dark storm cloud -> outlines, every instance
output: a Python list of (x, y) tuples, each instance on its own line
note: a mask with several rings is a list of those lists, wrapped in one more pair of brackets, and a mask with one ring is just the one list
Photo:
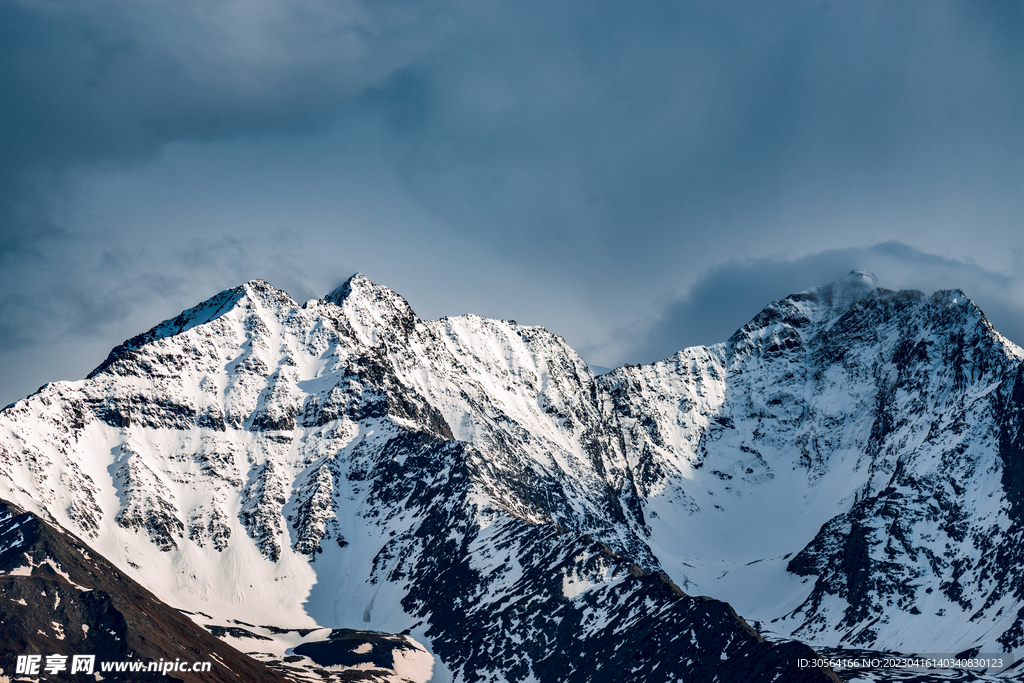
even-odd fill
[(345, 99), (378, 82), (417, 57), (433, 41), (444, 35), (444, 27), (431, 20), (438, 3), (370, 3), (200, 2), (196, 1), (141, 3), (100, 0), (96, 2), (6, 2), (0, 5), (0, 79), (5, 93), (0, 110), (4, 124), (1, 141), (5, 169), (60, 168), (73, 163), (105, 159), (126, 160), (152, 155), (166, 142), (182, 138), (211, 139), (272, 126), (294, 128), (318, 124)]
[(376, 2), (364, 7), (358, 3), (214, 2), (176, 2), (136, 3), (105, 0), (83, 3), (42, 1), (0, 2), (0, 147), (0, 249), (4, 255), (41, 249), (39, 242), (52, 236), (54, 217), (74, 185), (67, 172), (136, 164), (151, 159), (173, 140), (210, 141), (274, 129), (305, 131), (326, 125), (341, 104), (420, 56), (446, 29), (431, 19), (440, 5)]
[[(949, 231), (950, 212), (969, 204), (989, 214), (1021, 189), (1021, 127), (1014, 124), (1012, 101), (1022, 73), (1020, 36), (1005, 24), (1020, 26), (1019, 8), (937, 3), (928, 6), (888, 3), (837, 3), (826, 16), (816, 4), (678, 3), (582, 14), (554, 10), (509, 19), (508, 31), (476, 48), (471, 60), (460, 50), (401, 73), (376, 92), (392, 126), (398, 162), (410, 189), (454, 226), (541, 270), (583, 279), (596, 268), (608, 272), (645, 264), (641, 278), (663, 279), (688, 252), (704, 252), (729, 239), (752, 242), (808, 236), (812, 251), (835, 242), (837, 236), (820, 237), (840, 214), (860, 218), (868, 240), (885, 240), (893, 226), (881, 224), (886, 216), (907, 223), (917, 241), (930, 230)], [(990, 228), (1009, 235), (1006, 217), (995, 215)]]
[[(267, 0), (75, 1), (9, 0), (0, 4), (0, 364), (9, 401), (47, 379), (81, 375), (120, 340), (248, 278), (265, 277), (300, 300), (320, 295), (356, 269), (395, 287), (429, 315), (474, 311), (549, 326), (602, 366), (671, 352), (687, 343), (718, 341), (696, 334), (674, 343), (672, 335), (701, 327), (726, 307), (707, 285), (716, 273), (777, 279), (758, 263), (804, 267), (797, 290), (843, 275), (842, 258), (822, 257), (899, 239), (912, 272), (923, 273), (924, 254), (936, 254), (936, 286), (966, 286), (958, 277), (1005, 270), (1007, 255), (1021, 246), (1024, 174), (1024, 27), (1021, 2), (832, 1), (827, 13), (820, 2), (349, 2)], [(651, 340), (609, 332), (631, 324), (637, 329), (679, 298)], [(1020, 296), (1019, 279), (988, 285), (994, 302)], [(725, 286), (728, 302), (755, 310), (766, 301), (752, 302)]]
[(917, 289), (928, 294), (943, 289), (962, 289), (986, 314), (997, 330), (1019, 345), (1024, 343), (1024, 268), (1019, 264), (1008, 272), (991, 272), (968, 260), (954, 259), (924, 252), (899, 242), (889, 242), (868, 247), (831, 250), (793, 259), (781, 257), (733, 261), (715, 266), (702, 276), (686, 297), (667, 306), (659, 321), (649, 329), (639, 330), (622, 329), (618, 333), (631, 341), (632, 347), (628, 353), (632, 362), (651, 362), (665, 358), (688, 346), (707, 345), (724, 341), (770, 302), (841, 278), (853, 270), (865, 270), (874, 274), (880, 287), (894, 290)]

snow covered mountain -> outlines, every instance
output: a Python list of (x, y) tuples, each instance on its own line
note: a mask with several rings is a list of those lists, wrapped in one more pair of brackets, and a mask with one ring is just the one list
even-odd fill
[(421, 322), (398, 295), (357, 275), (324, 299), (301, 306), (263, 281), (254, 281), (213, 298), (119, 347), (85, 381), (52, 384), (0, 414), (0, 495), (82, 535), (102, 554), (169, 602), (237, 643), (238, 623), (292, 629), (358, 629), (408, 634), (431, 650), (435, 680), (598, 680), (604, 672), (629, 673), (632, 680), (709, 679), (770, 680), (785, 672), (793, 680), (829, 680), (830, 673), (796, 669), (796, 658), (812, 656), (806, 645), (767, 643), (724, 603), (685, 595), (662, 572), (648, 545), (640, 500), (608, 400), (584, 362), (557, 337), (543, 330), (474, 316)]
[[(54, 383), (0, 412), (0, 496), (78, 534), (118, 567), (240, 649), (293, 660), (343, 641), (346, 628), (402, 634), (431, 653), (434, 680), (589, 681), (615, 674), (626, 680), (838, 680), (829, 672), (795, 667), (811, 650), (797, 642), (767, 642), (731, 608), (765, 631), (817, 645), (959, 652), (970, 647), (1001, 652), (1024, 646), (1021, 535), (1024, 429), (1023, 352), (998, 334), (962, 292), (893, 292), (878, 288), (868, 274), (854, 273), (843, 281), (776, 301), (722, 345), (687, 349), (653, 366), (619, 368), (599, 377), (558, 337), (540, 328), (470, 316), (422, 322), (398, 295), (357, 275), (327, 297), (300, 305), (262, 280), (229, 290), (121, 345), (84, 381)], [(303, 647), (293, 634), (335, 628), (317, 647)]]
[(650, 526), (649, 545), (670, 576), (685, 589), (717, 596), (773, 631), (815, 644), (856, 646), (916, 652), (1008, 652), (1024, 647), (1024, 556), (1021, 551), (1024, 378), (1023, 351), (997, 333), (977, 307), (959, 290), (933, 293), (877, 289), (870, 274), (854, 272), (841, 282), (775, 301), (722, 345), (687, 349), (654, 366), (621, 368), (601, 378), (626, 434), (627, 452)]

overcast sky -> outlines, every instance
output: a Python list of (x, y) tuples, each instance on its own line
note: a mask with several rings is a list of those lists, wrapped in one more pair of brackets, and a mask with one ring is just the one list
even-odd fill
[(1009, 338), (1024, 344), (1024, 1), (841, 0), (618, 2), (271, 0), (1, 0), (0, 16), (0, 406), (22, 397), (47, 381), (82, 378), (119, 342), (225, 289), (260, 276), (302, 301), (321, 297), (357, 270), (403, 294), (424, 319), (469, 312), (544, 326), (566, 338), (590, 363), (606, 366), (658, 360), (685, 346), (722, 341), (772, 299), (840, 278), (853, 268), (870, 270), (889, 288), (963, 288)]

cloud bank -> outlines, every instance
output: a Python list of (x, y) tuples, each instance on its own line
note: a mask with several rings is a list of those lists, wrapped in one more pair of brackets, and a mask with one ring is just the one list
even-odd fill
[(655, 359), (687, 344), (719, 341), (770, 299), (840, 277), (853, 266), (874, 269), (889, 287), (905, 275), (917, 289), (964, 287), (1011, 337), (1017, 309), (1024, 200), (1024, 5), (1017, 1), (912, 3), (899, 1), (758, 3), (754, 2), (472, 2), (100, 1), (12, 0), (0, 4), (0, 322), (0, 363), (6, 403), (50, 380), (82, 376), (120, 341), (222, 289), (263, 276), (301, 299), (322, 295), (357, 269), (404, 294), (424, 317), (471, 312), (549, 326), (600, 366)]

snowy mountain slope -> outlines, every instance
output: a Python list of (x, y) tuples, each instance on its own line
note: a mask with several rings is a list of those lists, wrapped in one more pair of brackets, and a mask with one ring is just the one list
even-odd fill
[(219, 622), (408, 633), (435, 654), (435, 680), (597, 680), (601, 665), (631, 674), (629, 680), (666, 680), (675, 675), (769, 681), (786, 671), (791, 680), (829, 680), (828, 672), (792, 670), (802, 645), (768, 645), (721, 602), (690, 598), (652, 571), (660, 566), (648, 548), (641, 502), (612, 405), (583, 361), (557, 337), (543, 330), (469, 316), (428, 322), (418, 320), (401, 297), (357, 275), (324, 299), (301, 306), (260, 280), (229, 290), (117, 348), (85, 381), (53, 384), (0, 413), (0, 494), (88, 538), (94, 548), (175, 606)]
[[(0, 500), (0, 673), (15, 674), (18, 655), (96, 655), (97, 680), (101, 661), (136, 662), (210, 662), (211, 670), (200, 673), (189, 670), (170, 673), (173, 679), (195, 682), (253, 680), (284, 683), (286, 679), (217, 639), (178, 612), (157, 600), (155, 596), (102, 558), (97, 557), (72, 535), (49, 526), (36, 517)], [(139, 674), (103, 673), (103, 680), (138, 680)]]
[(844, 281), (774, 302), (723, 345), (688, 349), (654, 366), (621, 368), (599, 379), (616, 403), (651, 533), (649, 544), (667, 572), (686, 589), (725, 598), (745, 616), (762, 621), (774, 631), (819, 644), (878, 647), (921, 652), (960, 651), (972, 646), (991, 652), (1022, 648), (1021, 466), (1022, 352), (993, 329), (978, 308), (958, 290), (931, 295), (878, 289), (869, 275), (855, 272)]
[(429, 683), (433, 676), (435, 660), (425, 647), (408, 636), (349, 629), (290, 629), (272, 625), (257, 625), (235, 620), (225, 626), (209, 615), (191, 613), (191, 618), (208, 629), (212, 634), (296, 683), (340, 683), (356, 680), (372, 683)]

